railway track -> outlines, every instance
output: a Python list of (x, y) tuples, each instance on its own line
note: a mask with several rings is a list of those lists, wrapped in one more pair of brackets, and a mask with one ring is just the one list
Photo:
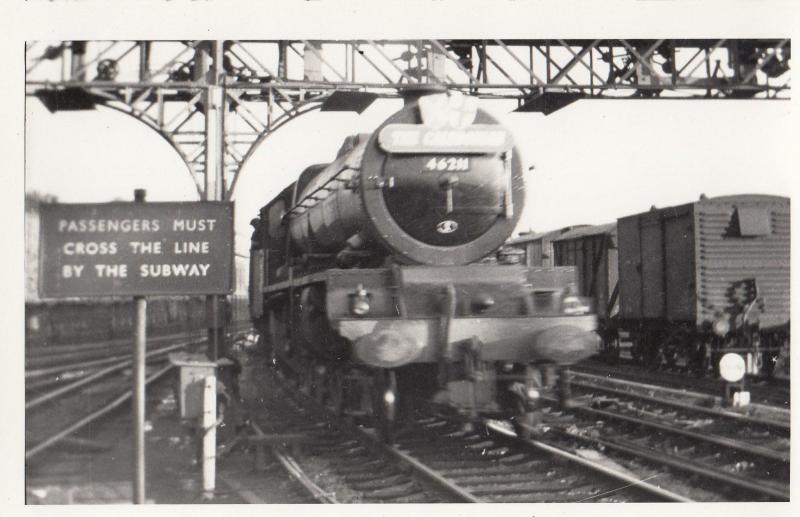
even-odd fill
[(575, 453), (538, 441), (531, 441), (518, 438), (509, 427), (493, 421), (485, 427), (465, 428), (463, 424), (453, 420), (433, 417), (408, 426), (398, 439), (396, 450), (414, 459), (447, 482), (472, 495), (474, 502), (617, 502), (684, 501), (688, 500), (643, 479), (637, 479), (615, 465)]
[(687, 389), (677, 389), (646, 382), (633, 381), (571, 370), (572, 384), (580, 390), (588, 390), (592, 393), (599, 393), (647, 402), (651, 402), (681, 410), (702, 414), (718, 419), (771, 428), (778, 434), (788, 436), (790, 431), (790, 410), (779, 407), (754, 403), (742, 408), (729, 408), (724, 405), (721, 397)]
[[(717, 396), (721, 391), (721, 380), (707, 377), (698, 377), (675, 370), (646, 370), (641, 366), (630, 363), (607, 364), (601, 361), (585, 361), (572, 370), (590, 374), (610, 376), (619, 379), (660, 385), (677, 389), (690, 390), (708, 395)], [(790, 409), (790, 388), (787, 382), (779, 380), (756, 379), (748, 378), (747, 387), (751, 394), (751, 400), (760, 404), (774, 406), (785, 409)]]
[(580, 404), (567, 414), (553, 409), (547, 435), (565, 447), (588, 446), (602, 451), (641, 475), (662, 471), (675, 480), (676, 491), (704, 501), (707, 495), (693, 487), (681, 487), (680, 478), (688, 475), (700, 480), (710, 493), (726, 500), (789, 501), (789, 432), (788, 411), (778, 415), (774, 408), (746, 413), (705, 405), (706, 396), (646, 384), (642, 384), (574, 372), (573, 387)]
[[(474, 426), (474, 430), (465, 431), (463, 422), (434, 416), (423, 418), (404, 428), (393, 447), (380, 442), (377, 431), (334, 417), (309, 397), (286, 389), (284, 380), (269, 372), (255, 373), (253, 367), (244, 367), (251, 379), (242, 385), (258, 385), (257, 391), (246, 394), (259, 441), (272, 443), (277, 459), (316, 501), (344, 503), (524, 502), (605, 501), (684, 501), (688, 499), (632, 475), (623, 469), (588, 455), (583, 456), (543, 443), (517, 439), (508, 429), (497, 423), (492, 427)], [(292, 436), (282, 443), (281, 437)]]
[[(122, 354), (108, 357), (99, 362), (94, 360), (71, 363), (43, 370), (26, 371), (26, 460), (31, 460), (50, 448), (63, 443), (75, 443), (92, 449), (93, 445), (90, 440), (82, 440), (73, 436), (127, 404), (132, 399), (128, 371), (132, 366), (131, 354)], [(202, 345), (205, 340), (194, 338), (155, 348), (146, 353), (146, 383), (147, 387), (163, 378), (173, 369), (167, 362), (169, 353)]]
[[(246, 366), (244, 375), (250, 378), (241, 384), (252, 392), (244, 394), (252, 419), (257, 443), (265, 437), (278, 437), (270, 441), (275, 458), (306, 492), (316, 502), (342, 503), (415, 502), (419, 503), (454, 502), (460, 501), (436, 490), (404, 469), (397, 460), (385, 452), (380, 444), (354, 426), (339, 420), (309, 398), (287, 388), (284, 380), (271, 370)], [(293, 437), (282, 441), (280, 437)]]
[[(133, 337), (79, 344), (47, 346), (26, 346), (26, 379), (34, 379), (60, 372), (75, 366), (97, 365), (102, 366), (126, 356), (130, 356)], [(207, 334), (207, 329), (201, 330), (148, 337), (148, 346), (155, 348), (164, 343), (168, 343), (180, 339), (204, 339)], [(229, 326), (229, 335), (237, 334), (251, 327), (251, 322), (239, 322)]]
[[(293, 480), (292, 502), (354, 503), (517, 502), (723, 501), (788, 501), (789, 439), (788, 411), (755, 407), (746, 412), (717, 407), (709, 395), (573, 371), (573, 390), (579, 405), (567, 412), (548, 406), (541, 426), (527, 428), (536, 438), (517, 437), (511, 426), (501, 421), (471, 422), (431, 414), (408, 424), (399, 431), (394, 447), (382, 444), (376, 431), (359, 425), (351, 419), (338, 419), (309, 396), (288, 389), (286, 380), (276, 376), (272, 370), (251, 365), (245, 367), (246, 382), (242, 383), (253, 424), (250, 447), (272, 452), (274, 464)], [(127, 403), (131, 396), (116, 376), (130, 365), (126, 358), (93, 374), (28, 398), (26, 461), (61, 442), (70, 442), (76, 433)], [(164, 378), (171, 368), (162, 364), (167, 351), (199, 342), (190, 340), (152, 351), (148, 370), (148, 384)], [(253, 495), (252, 502), (260, 502), (258, 481), (227, 480), (237, 493)]]
[[(55, 347), (49, 349), (42, 347), (27, 350), (25, 380), (26, 395), (29, 400), (41, 393), (49, 393), (54, 386), (63, 386), (79, 381), (94, 382), (86, 378), (97, 376), (101, 377), (124, 369), (124, 365), (132, 360), (131, 339)], [(148, 340), (148, 358), (152, 352), (154, 358), (192, 342), (200, 343), (206, 340), (206, 330), (153, 337)], [(240, 334), (250, 326), (240, 323), (232, 326), (228, 336)], [(179, 339), (183, 344), (169, 344)]]

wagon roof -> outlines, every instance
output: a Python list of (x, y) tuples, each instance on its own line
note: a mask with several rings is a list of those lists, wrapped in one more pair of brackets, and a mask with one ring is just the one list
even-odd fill
[(564, 241), (598, 235), (609, 235), (616, 238), (617, 232), (617, 222), (577, 228), (570, 231), (566, 232), (556, 239), (554, 239), (554, 242)]
[(582, 225), (574, 225), (568, 226), (555, 230), (525, 234), (509, 240), (506, 244), (511, 245), (521, 244), (545, 239), (549, 239), (553, 240), (561, 235), (578, 228), (584, 228), (590, 226), (581, 224)]
[(706, 198), (704, 197), (697, 202), (726, 202), (747, 201), (754, 202), (758, 201), (763, 202), (789, 202), (789, 198), (782, 196), (762, 194), (739, 194), (735, 195), (730, 195)]
[(697, 200), (690, 202), (677, 205), (651, 208), (650, 210), (626, 216), (620, 217), (619, 220), (631, 218), (652, 217), (662, 217), (666, 214), (667, 216), (685, 214), (687, 210), (697, 209), (702, 210), (706, 207), (711, 207), (725, 205), (730, 206), (734, 206), (738, 203), (764, 203), (772, 205), (789, 205), (790, 198), (776, 195), (758, 194), (737, 194), (735, 195), (729, 195), (713, 197), (708, 197), (702, 196)]

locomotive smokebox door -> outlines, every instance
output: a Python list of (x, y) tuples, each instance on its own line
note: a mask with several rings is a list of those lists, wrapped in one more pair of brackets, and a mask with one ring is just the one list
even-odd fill
[(423, 96), (391, 117), (374, 133), (365, 147), (361, 170), (362, 200), (376, 239), (404, 262), (434, 265), (454, 265), (471, 263), (499, 248), (517, 224), (524, 204), (524, 187), (521, 163), (509, 131), (484, 110), (477, 108), (477, 99), (454, 92)]

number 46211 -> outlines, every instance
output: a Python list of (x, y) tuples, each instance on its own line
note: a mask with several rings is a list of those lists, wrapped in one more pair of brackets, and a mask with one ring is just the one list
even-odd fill
[(463, 157), (433, 157), (425, 163), (425, 169), (429, 171), (469, 171), (469, 158)]

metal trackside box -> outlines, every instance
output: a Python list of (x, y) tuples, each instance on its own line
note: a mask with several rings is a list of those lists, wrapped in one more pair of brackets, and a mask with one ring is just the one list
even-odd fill
[(177, 398), (180, 417), (184, 419), (190, 419), (201, 418), (203, 411), (205, 377), (216, 377), (216, 363), (207, 361), (204, 355), (170, 354), (170, 362), (179, 369), (177, 384)]
[(232, 291), (233, 263), (233, 204), (226, 202), (192, 202), (146, 203), (116, 202), (97, 204), (42, 204), (41, 210), (40, 253), (40, 294), (44, 297), (151, 295), (227, 294)]

